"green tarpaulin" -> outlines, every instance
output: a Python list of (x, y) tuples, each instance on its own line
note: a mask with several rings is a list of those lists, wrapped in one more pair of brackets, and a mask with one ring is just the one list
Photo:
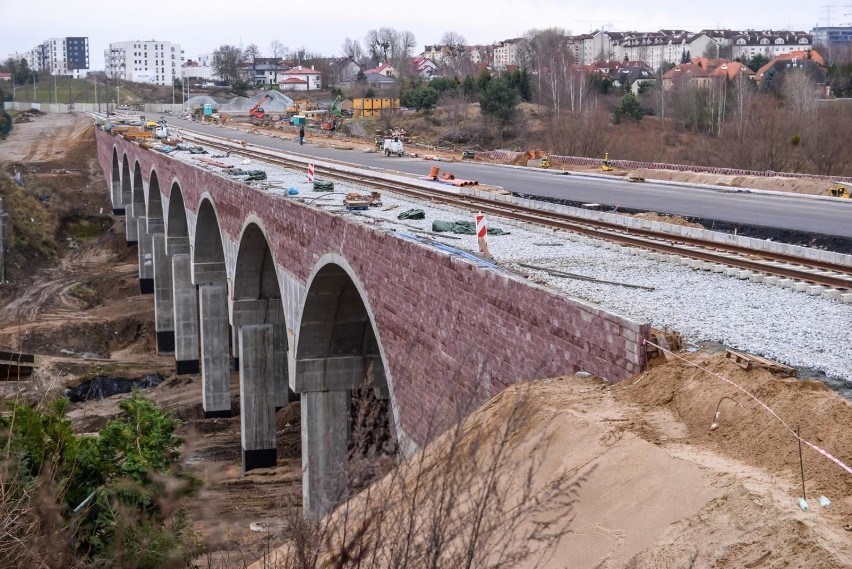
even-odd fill
[[(461, 220), (453, 221), (445, 221), (435, 220), (432, 225), (432, 231), (437, 232), (450, 232), (462, 234), (476, 235), (476, 227), (474, 221), (465, 221)], [(498, 228), (487, 227), (487, 235), (506, 235), (511, 234)]]
[(313, 191), (334, 191), (334, 184), (332, 181), (318, 180), (313, 181)]
[(424, 210), (420, 209), (411, 209), (400, 213), (397, 217), (401, 220), (409, 219), (412, 220), (421, 220), (425, 219), (425, 214)]

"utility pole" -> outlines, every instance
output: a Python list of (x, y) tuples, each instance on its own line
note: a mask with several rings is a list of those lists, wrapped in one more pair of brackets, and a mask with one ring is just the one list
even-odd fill
[(0, 197), (0, 285), (7, 284), (6, 275), (6, 266), (5, 262), (7, 242), (6, 222), (8, 217), (3, 206), (3, 199)]

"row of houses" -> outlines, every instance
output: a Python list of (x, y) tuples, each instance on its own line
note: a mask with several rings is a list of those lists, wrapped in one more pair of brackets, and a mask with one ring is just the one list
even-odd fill
[[(823, 88), (826, 78), (824, 60), (817, 51), (794, 51), (777, 55), (756, 71), (742, 63), (723, 58), (693, 57), (689, 62), (676, 64), (661, 76), (661, 84), (664, 91), (688, 85), (705, 88), (741, 79), (762, 83), (777, 75), (796, 69), (805, 71), (815, 88)], [(618, 60), (606, 60), (586, 65), (572, 64), (568, 71), (570, 80), (594, 76), (609, 79), (614, 87), (623, 87), (628, 84), (636, 94), (643, 84), (657, 84), (657, 76), (644, 61)]]

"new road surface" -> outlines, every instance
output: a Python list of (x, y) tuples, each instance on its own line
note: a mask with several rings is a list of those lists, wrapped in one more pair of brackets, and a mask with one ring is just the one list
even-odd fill
[(682, 183), (654, 182), (632, 183), (626, 180), (604, 175), (575, 173), (469, 162), (431, 162), (416, 158), (386, 157), (382, 154), (361, 152), (367, 143), (355, 143), (353, 151), (310, 144), (299, 146), (298, 141), (242, 132), (227, 128), (190, 122), (165, 115), (171, 127), (241, 140), (298, 154), (347, 162), (367, 167), (389, 169), (424, 177), (434, 165), (451, 172), (458, 178), (477, 180), (481, 184), (500, 186), (511, 192), (585, 203), (616, 204), (625, 209), (647, 211), (748, 225), (753, 225), (852, 238), (852, 201), (789, 193), (691, 185)]

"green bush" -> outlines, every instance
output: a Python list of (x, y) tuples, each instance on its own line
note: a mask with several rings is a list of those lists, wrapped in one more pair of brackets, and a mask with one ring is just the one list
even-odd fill
[[(60, 398), (41, 411), (21, 404), (14, 405), (11, 413), (0, 418), (0, 429), (9, 461), (5, 466), (17, 487), (30, 488), (29, 494), (36, 500), (54, 500), (73, 539), (72, 551), (79, 561), (96, 566), (147, 567), (184, 567), (197, 552), (197, 546), (178, 504), (181, 498), (195, 491), (199, 482), (182, 471), (178, 461), (181, 442), (173, 433), (179, 422), (137, 391), (120, 403), (121, 414), (109, 422), (96, 437), (74, 435), (69, 420), (63, 417), (69, 401)], [(24, 543), (29, 536), (9, 536)]]

